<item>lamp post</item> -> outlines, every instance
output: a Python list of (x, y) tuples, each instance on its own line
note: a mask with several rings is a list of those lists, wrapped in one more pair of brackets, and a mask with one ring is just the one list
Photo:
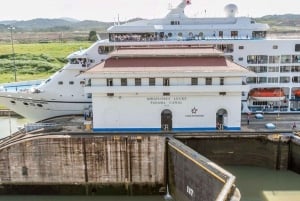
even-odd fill
[(14, 31), (15, 27), (11, 26), (7, 28), (10, 30), (11, 35), (11, 39), (12, 53), (13, 59), (14, 73), (14, 79), (16, 83), (17, 80), (16, 74), (16, 70), (15, 55), (14, 47), (13, 36), (13, 29)]

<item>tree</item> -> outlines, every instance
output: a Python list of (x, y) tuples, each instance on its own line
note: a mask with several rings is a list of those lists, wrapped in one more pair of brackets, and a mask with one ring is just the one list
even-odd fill
[(95, 31), (90, 31), (89, 34), (88, 40), (91, 41), (97, 41), (97, 32)]

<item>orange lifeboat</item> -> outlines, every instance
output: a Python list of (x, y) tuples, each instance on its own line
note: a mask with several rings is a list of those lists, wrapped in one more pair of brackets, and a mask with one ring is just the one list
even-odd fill
[(293, 92), (295, 96), (295, 97), (300, 98), (300, 89), (298, 89), (294, 91)]
[(249, 95), (252, 99), (262, 101), (281, 101), (285, 99), (285, 95), (283, 89), (277, 88), (259, 88), (257, 89), (252, 89), (249, 93)]

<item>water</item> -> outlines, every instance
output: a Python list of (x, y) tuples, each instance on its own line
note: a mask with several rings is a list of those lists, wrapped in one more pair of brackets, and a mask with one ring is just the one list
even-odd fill
[[(227, 166), (224, 168), (237, 177), (236, 184), (241, 192), (242, 196), (241, 201), (300, 201), (300, 175), (290, 171), (278, 171), (264, 168), (243, 166)], [(164, 196), (132, 196), (134, 197), (126, 196), (88, 196), (90, 197), (82, 196), (0, 196), (0, 201), (120, 201), (118, 200), (127, 201), (164, 201)], [(0, 139), (9, 135), (9, 117), (0, 117)], [(12, 131), (17, 131), (18, 126), (22, 126), (29, 121), (25, 119), (13, 118), (10, 119), (11, 123)]]
[(18, 129), (18, 127), (22, 127), (23, 128), (25, 124), (29, 122), (28, 120), (23, 118), (19, 118), (11, 117), (12, 118), (6, 117), (0, 117), (0, 138), (3, 138), (9, 136), (11, 134), (10, 131), (10, 129), (12, 133), (16, 132)]
[(239, 166), (230, 166), (224, 168), (236, 176), (236, 183), (242, 195), (241, 201), (300, 201), (300, 174), (295, 173), (290, 171), (280, 171), (269, 169), (257, 167)]

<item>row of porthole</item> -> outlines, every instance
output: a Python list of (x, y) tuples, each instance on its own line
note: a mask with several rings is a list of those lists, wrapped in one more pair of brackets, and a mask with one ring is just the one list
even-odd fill
[[(30, 103), (24, 102), (22, 103), (27, 106), (32, 105), (30, 106), (34, 106), (36, 105), (34, 103)], [(35, 106), (41, 107), (43, 107), (43, 105), (41, 104), (36, 104), (37, 105)], [(13, 104), (16, 104), (16, 102), (12, 100), (13, 101), (9, 101)]]

